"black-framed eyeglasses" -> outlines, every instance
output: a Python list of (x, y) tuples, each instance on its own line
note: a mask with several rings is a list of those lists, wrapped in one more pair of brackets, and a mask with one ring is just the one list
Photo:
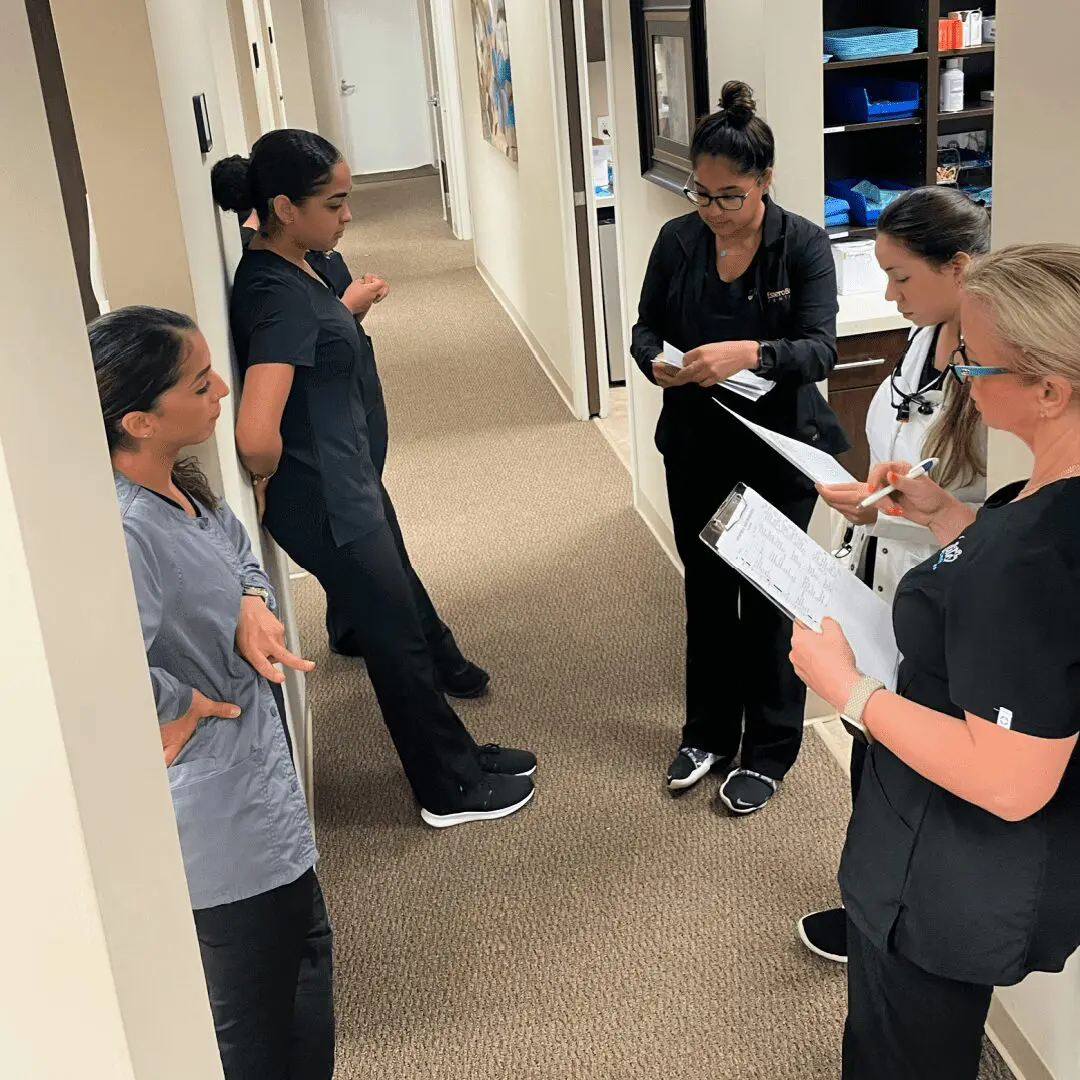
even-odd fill
[[(957, 348), (952, 351), (947, 369), (959, 383), (963, 383), (974, 377), (978, 377), (1009, 373), (1010, 369), (998, 366), (988, 366), (971, 364), (966, 351), (966, 345), (961, 335)], [(960, 357), (960, 363), (955, 359)]]
[[(717, 195), (713, 195), (703, 192), (692, 186), (695, 181), (692, 173), (683, 189), (684, 195), (693, 205), (704, 208), (716, 203), (725, 211), (738, 211), (742, 209), (746, 200), (753, 192), (754, 188), (742, 193), (728, 193)], [(755, 184), (761, 179), (760, 174), (756, 179)]]

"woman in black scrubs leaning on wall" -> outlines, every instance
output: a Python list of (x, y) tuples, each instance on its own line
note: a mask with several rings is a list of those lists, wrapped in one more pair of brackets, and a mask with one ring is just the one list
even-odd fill
[(349, 166), (331, 144), (312, 132), (281, 128), (258, 139), (249, 159), (234, 157), (216, 163), (211, 177), (216, 203), (238, 213), (255, 207), (261, 230), (248, 244), (235, 276), (229, 315), (244, 382), (237, 423), (237, 447), (252, 477), (268, 531), (294, 561), (312, 573), (325, 589), (337, 632), (363, 655), (381, 710), (425, 822), (437, 828), (509, 815), (530, 801), (536, 760), (530, 752), (492, 745), (477, 746), (443, 695), (473, 697), (486, 689), (488, 674), (464, 658), (410, 563), (393, 506), (381, 478), (387, 447), (386, 414), (371, 343), (344, 300), (350, 288), (308, 254), (333, 250), (351, 217), (346, 203), (352, 186)]
[(840, 885), (848, 916), (848, 1015), (843, 1044), (843, 1080), (976, 1080), (984, 1025), (994, 985), (1014, 985), (1033, 971), (1060, 971), (1080, 942), (1080, 595), (1080, 246), (1035, 245), (1001, 250), (979, 258), (967, 272), (953, 375), (970, 383), (970, 395), (987, 426), (1017, 435), (1033, 453), (1032, 477), (995, 492), (978, 513), (928, 478), (907, 481), (908, 462), (884, 461), (870, 471), (874, 486), (896, 474), (898, 491), (886, 503), (932, 531), (943, 548), (903, 576), (894, 594), (893, 621), (902, 661), (895, 694), (859, 672), (841, 627), (826, 619), (821, 633), (796, 627), (791, 658), (804, 680), (839, 712), (864, 726), (870, 741), (841, 862)]
[[(836, 283), (829, 240), (823, 229), (781, 208), (768, 197), (775, 154), (773, 131), (757, 115), (749, 86), (729, 81), (723, 88), (720, 110), (700, 122), (691, 145), (694, 169), (684, 193), (697, 210), (665, 224), (655, 244), (643, 284), (631, 352), (645, 376), (665, 390), (655, 442), (664, 459), (675, 540), (684, 565), (687, 616), (686, 717), (681, 743), (667, 774), (671, 791), (685, 790), (713, 769), (728, 771), (720, 796), (731, 812), (745, 815), (763, 807), (796, 759), (802, 740), (805, 693), (788, 660), (790, 627), (778, 611), (701, 542), (698, 533), (737, 483), (746, 482), (803, 529), (808, 527), (817, 496), (811, 482), (718, 405), (718, 401), (758, 423), (836, 454), (850, 445), (815, 383), (826, 378), (835, 364)], [(755, 403), (717, 385), (737, 372), (752, 371), (775, 385)], [(664, 364), (664, 342), (686, 353), (683, 370)], [(740, 768), (732, 769), (741, 746)]]

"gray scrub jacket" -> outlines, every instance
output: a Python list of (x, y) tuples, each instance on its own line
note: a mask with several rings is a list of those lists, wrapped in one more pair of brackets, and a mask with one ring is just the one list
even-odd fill
[(254, 556), (244, 527), (224, 502), (214, 512), (192, 500), (200, 515), (192, 519), (177, 505), (115, 473), (115, 484), (160, 724), (177, 719), (190, 707), (193, 687), (211, 699), (240, 706), (240, 719), (204, 718), (167, 771), (193, 910), (243, 900), (295, 881), (315, 864), (317, 856), (306, 807), (270, 685), (235, 651), (234, 642), (244, 585), (271, 589), (270, 582)]

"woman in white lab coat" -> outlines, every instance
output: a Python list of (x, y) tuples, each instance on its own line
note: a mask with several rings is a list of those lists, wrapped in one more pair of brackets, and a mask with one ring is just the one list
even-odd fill
[[(954, 188), (926, 187), (908, 191), (883, 211), (877, 224), (876, 255), (889, 280), (886, 296), (914, 326), (903, 356), (891, 376), (880, 385), (868, 409), (866, 426), (871, 462), (939, 458), (934, 479), (962, 500), (977, 507), (985, 498), (986, 432), (964, 386), (947, 376), (946, 366), (963, 341), (959, 320), (962, 272), (973, 257), (990, 250), (990, 224), (987, 212)], [(869, 493), (866, 483), (818, 486), (819, 494), (848, 521), (837, 556), (847, 559), (852, 569), (890, 605), (899, 579), (939, 548), (929, 529), (897, 516), (857, 505)], [(830, 960), (846, 962), (846, 915), (841, 907), (805, 915), (798, 923), (799, 937), (810, 950)], [(853, 798), (857, 795), (865, 754), (865, 742), (853, 742), (851, 775)]]

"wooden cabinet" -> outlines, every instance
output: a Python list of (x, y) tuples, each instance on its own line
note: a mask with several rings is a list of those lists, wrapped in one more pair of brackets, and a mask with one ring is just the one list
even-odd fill
[(837, 458), (851, 474), (861, 480), (866, 477), (869, 467), (869, 448), (865, 431), (866, 416), (869, 405), (881, 382), (891, 374), (904, 351), (909, 332), (901, 330), (838, 338), (838, 363), (828, 381), (828, 398), (831, 406), (848, 435), (852, 445), (850, 450)]

